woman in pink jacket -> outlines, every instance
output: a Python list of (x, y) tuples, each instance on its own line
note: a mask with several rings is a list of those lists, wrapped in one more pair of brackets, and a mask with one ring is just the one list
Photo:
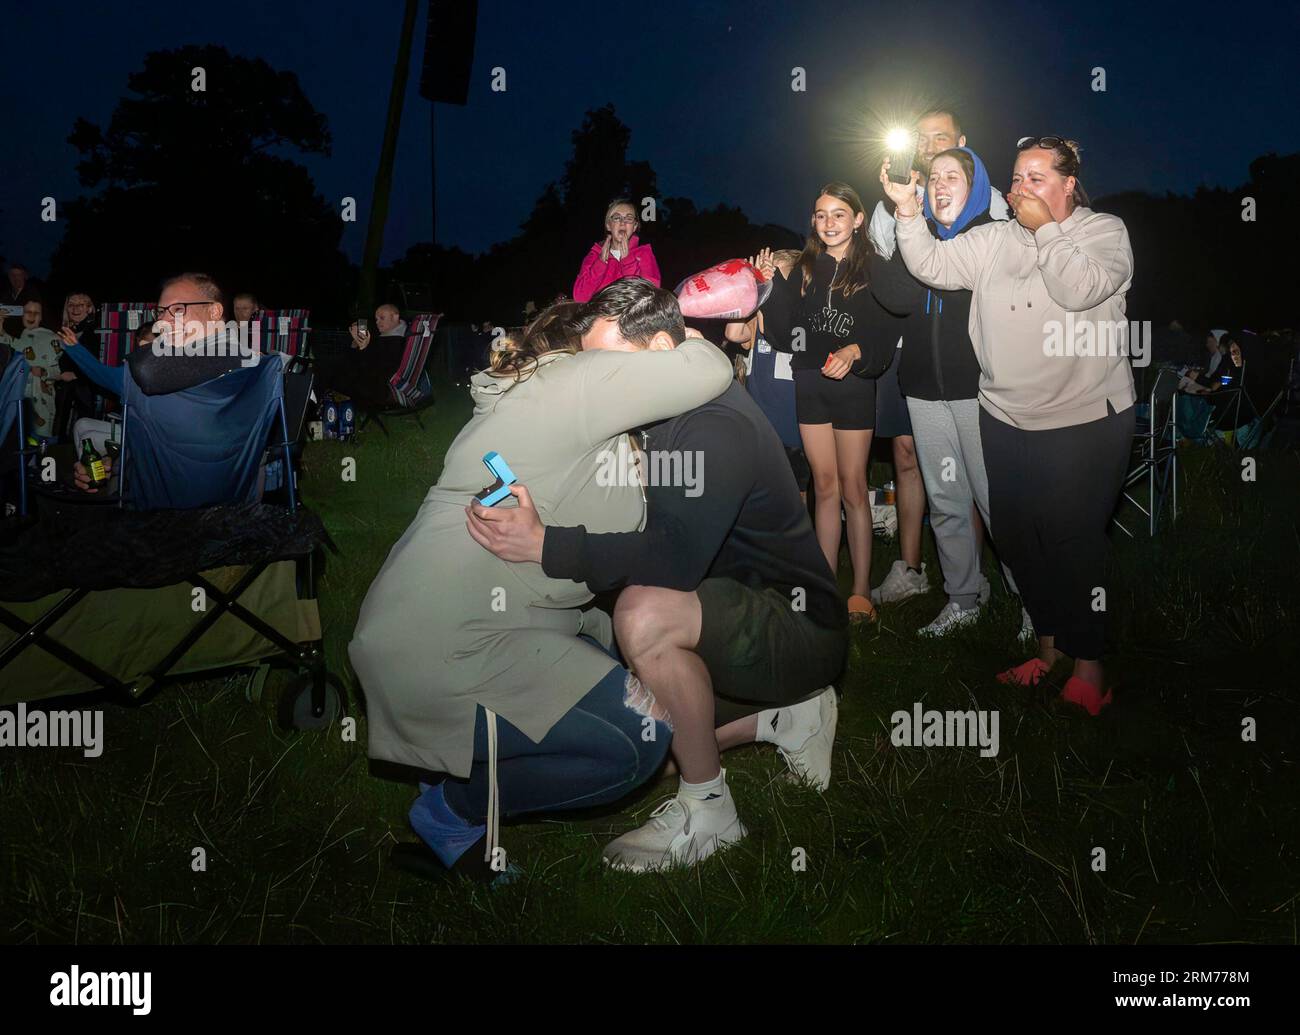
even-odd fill
[(584, 260), (573, 288), (573, 299), (578, 302), (588, 302), (598, 291), (617, 280), (627, 277), (641, 277), (660, 287), (660, 272), (650, 246), (640, 244), (636, 235), (639, 225), (632, 201), (621, 198), (611, 202), (607, 209), (605, 219), (606, 236), (603, 243), (594, 244)]

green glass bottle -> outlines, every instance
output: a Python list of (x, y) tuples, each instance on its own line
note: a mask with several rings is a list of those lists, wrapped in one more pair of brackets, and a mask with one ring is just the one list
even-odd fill
[(100, 453), (95, 450), (90, 439), (85, 437), (80, 461), (88, 476), (90, 486), (94, 488), (102, 487), (108, 480), (103, 459)]

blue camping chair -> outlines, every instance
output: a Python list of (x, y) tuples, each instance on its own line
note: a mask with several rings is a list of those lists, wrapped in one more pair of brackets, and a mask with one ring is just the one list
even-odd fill
[(26, 447), (23, 404), (30, 368), (25, 358), (16, 351), (6, 365), (0, 380), (0, 443), (6, 441), (10, 431), (16, 424), (17, 432), (18, 454), (19, 516), (26, 516), (27, 508), (25, 468)]
[[(236, 369), (203, 384), (166, 395), (147, 396), (134, 381), (129, 363), (123, 366), (123, 443), (119, 481), (119, 503), (136, 510), (192, 511), (227, 505), (256, 504), (260, 498), (263, 454), (275, 431), (273, 450), (283, 449), (284, 470), (292, 472), (291, 447), (284, 401), (284, 363), (269, 357), (254, 367)], [(279, 702), (282, 724), (302, 729), (324, 727), (346, 708), (342, 683), (327, 670), (321, 641), (294, 642), (240, 600), (273, 562), (287, 558), (268, 553), (255, 563), (249, 563), (232, 586), (219, 586), (202, 572), (177, 572), (176, 582), (202, 590), (208, 604), (165, 655), (128, 683), (91, 663), (50, 631), (54, 624), (93, 594), (86, 588), (71, 589), (33, 622), (27, 622), (0, 604), (0, 622), (20, 635), (0, 652), (0, 670), (28, 646), (37, 646), (106, 689), (135, 704), (153, 693), (172, 673), (193, 645), (227, 613), (269, 640), (280, 652), (271, 662), (285, 664), (299, 673)], [(300, 599), (316, 599), (316, 568), (313, 552), (292, 558), (298, 562), (297, 582)], [(293, 476), (285, 477), (289, 511), (300, 516)]]
[[(284, 367), (278, 360), (268, 359), (253, 367), (241, 367), (200, 385), (165, 395), (146, 395), (134, 381), (129, 364), (124, 365), (122, 451), (119, 493), (123, 504), (142, 510), (181, 509), (257, 501), (260, 493), (263, 454), (274, 430), (279, 431), (286, 464), (290, 464), (290, 442), (284, 408)], [(286, 479), (290, 511), (297, 508), (292, 476)]]

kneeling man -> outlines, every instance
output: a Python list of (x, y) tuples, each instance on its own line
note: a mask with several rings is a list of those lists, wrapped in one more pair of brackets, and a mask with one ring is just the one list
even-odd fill
[[(592, 591), (620, 589), (614, 623), (619, 645), (630, 667), (671, 715), (674, 731), (671, 750), (680, 774), (678, 793), (643, 825), (610, 843), (602, 854), (610, 866), (636, 872), (696, 862), (746, 835), (720, 765), (720, 751), (756, 740), (775, 744), (797, 778), (826, 789), (838, 709), (832, 682), (841, 674), (847, 649), (847, 612), (818, 543), (778, 436), (742, 386), (734, 383), (715, 400), (642, 430), (640, 468), (648, 507), (644, 531), (592, 534), (583, 527), (543, 526), (525, 488), (516, 488), (519, 508), (469, 507), (468, 527), (475, 540), (506, 561), (540, 563), (547, 576), (585, 582)], [(643, 280), (625, 278), (594, 296), (580, 322), (583, 348), (635, 350), (638, 343), (662, 330), (680, 340), (685, 328), (675, 296)]]

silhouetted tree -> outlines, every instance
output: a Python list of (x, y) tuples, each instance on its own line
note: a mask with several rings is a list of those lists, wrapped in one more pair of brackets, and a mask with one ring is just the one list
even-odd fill
[[(350, 269), (338, 246), (342, 228), (339, 212), (318, 193), (305, 167), (282, 155), (284, 149), (328, 156), (331, 141), (324, 117), (307, 100), (294, 73), (277, 71), (262, 60), (237, 57), (218, 46), (188, 46), (147, 55), (141, 69), (128, 77), (128, 92), (115, 109), (107, 130), (79, 118), (68, 140), (81, 152), (78, 172), (81, 184), (93, 192), (65, 206), (65, 234), (53, 260), (53, 278), (62, 286), (87, 284), (104, 299), (152, 298), (161, 277), (186, 268), (207, 271), (230, 290), (252, 289), (267, 303), (290, 305), (346, 303)], [(193, 70), (203, 69), (205, 90), (192, 89)]]

